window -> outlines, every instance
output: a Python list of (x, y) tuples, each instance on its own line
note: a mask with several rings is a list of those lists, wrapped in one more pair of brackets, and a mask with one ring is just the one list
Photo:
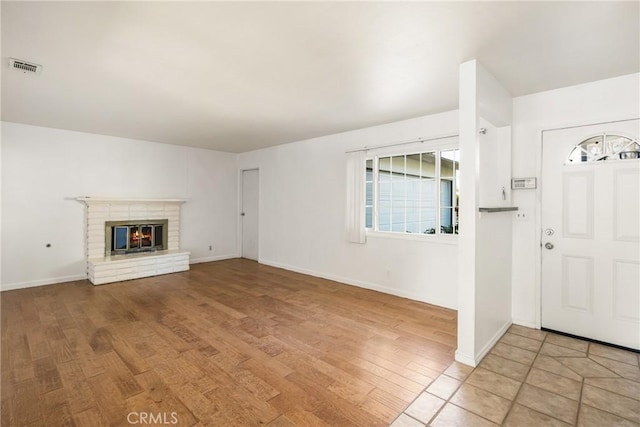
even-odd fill
[(458, 206), (459, 150), (453, 148), (417, 153), (389, 156), (377, 156), (366, 160), (365, 195), (365, 228), (383, 232), (423, 234), (458, 234)]
[(580, 163), (611, 160), (617, 160), (636, 159), (640, 158), (640, 144), (634, 140), (624, 136), (603, 133), (586, 139), (575, 146), (569, 154), (567, 163)]

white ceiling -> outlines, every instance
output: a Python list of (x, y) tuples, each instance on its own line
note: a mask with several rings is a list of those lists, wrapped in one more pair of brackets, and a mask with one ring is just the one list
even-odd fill
[[(239, 152), (458, 108), (458, 64), (476, 57), (516, 96), (640, 71), (639, 2), (624, 2), (194, 2), (2, 2), (2, 119), (6, 121), (229, 151)], [(34, 76), (7, 69), (9, 56), (44, 65), (42, 75)]]

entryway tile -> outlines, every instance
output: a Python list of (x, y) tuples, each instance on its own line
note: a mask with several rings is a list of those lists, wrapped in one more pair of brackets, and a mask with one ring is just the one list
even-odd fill
[(511, 401), (470, 385), (463, 384), (456, 394), (449, 400), (456, 405), (468, 410), (493, 422), (500, 424), (504, 419), (511, 405)]
[(582, 377), (555, 359), (549, 356), (539, 355), (533, 365), (536, 368), (548, 371), (576, 381), (582, 381)]
[(427, 424), (445, 403), (445, 401), (433, 395), (423, 392), (404, 412), (410, 416), (426, 424)]
[(518, 325), (513, 325), (509, 328), (508, 332), (529, 338), (538, 340), (542, 341), (546, 338), (547, 334), (546, 332), (539, 330), (525, 327)]
[(583, 386), (582, 403), (609, 412), (634, 422), (640, 423), (640, 401), (625, 397), (621, 395), (614, 393), (588, 385)]
[(500, 339), (499, 342), (521, 348), (531, 351), (536, 352), (541, 348), (542, 342), (537, 340), (524, 337), (515, 334), (507, 333)]
[(638, 366), (638, 358), (636, 354), (626, 351), (594, 343), (591, 343), (589, 349), (589, 355), (594, 355), (603, 357), (625, 363), (633, 365)]
[(465, 383), (475, 386), (484, 390), (495, 394), (499, 396), (510, 400), (514, 399), (522, 383), (520, 382), (482, 368), (477, 368), (469, 377)]
[(622, 377), (636, 381), (640, 381), (640, 368), (637, 366), (624, 363), (620, 362), (610, 359), (598, 356), (592, 355), (589, 358), (601, 365), (609, 369)]
[(575, 401), (530, 385), (524, 384), (517, 398), (517, 402), (529, 408), (566, 422), (571, 424), (575, 423), (578, 410), (578, 403)]
[(523, 364), (492, 354), (487, 354), (479, 366), (486, 369), (497, 373), (521, 382), (525, 379), (530, 368), (528, 365)]
[(427, 388), (427, 392), (446, 400), (450, 398), (451, 396), (461, 384), (461, 381), (455, 379), (445, 375), (441, 375)]
[(586, 351), (580, 351), (561, 346), (556, 345), (551, 343), (545, 342), (539, 354), (555, 357), (586, 357)]
[(554, 334), (548, 334), (545, 342), (564, 347), (568, 348), (582, 352), (586, 352), (588, 348), (589, 344), (587, 341), (577, 339), (560, 335)]
[(571, 426), (594, 427), (640, 427), (640, 355), (638, 354), (551, 333), (546, 333), (512, 325), (509, 330), (490, 351), (475, 369), (455, 362), (436, 378), (395, 422), (391, 427), (420, 427), (424, 425), (439, 427), (487, 427), (491, 426), (520, 427), (566, 427)]
[(568, 357), (558, 358), (558, 361), (583, 377), (618, 377), (618, 375), (588, 358), (580, 357), (581, 358)]
[(584, 404), (582, 404), (580, 410), (577, 427), (602, 427), (606, 426), (625, 427), (638, 427), (638, 424), (629, 421), (612, 414), (592, 407)]
[(424, 424), (407, 415), (403, 413), (388, 427), (424, 427)]
[(445, 371), (444, 374), (459, 380), (465, 380), (468, 376), (473, 370), (473, 368), (469, 366), (457, 362), (453, 362)]
[(579, 400), (582, 386), (581, 382), (575, 381), (556, 374), (535, 368), (533, 368), (527, 378), (526, 383), (577, 401)]
[(516, 347), (501, 343), (497, 343), (491, 351), (490, 354), (492, 354), (508, 359), (527, 365), (531, 365), (535, 359), (537, 353), (530, 351), (526, 350)]
[[(629, 397), (638, 400), (640, 399), (640, 383), (622, 378), (585, 378), (585, 384), (591, 385), (603, 389)], [(640, 401), (638, 410), (640, 411)]]
[(429, 426), (436, 427), (496, 427), (497, 425), (468, 411), (450, 403), (448, 403)]
[(506, 419), (503, 425), (506, 427), (535, 427), (539, 426), (552, 427), (568, 427), (572, 425), (546, 415), (521, 405), (515, 404)]

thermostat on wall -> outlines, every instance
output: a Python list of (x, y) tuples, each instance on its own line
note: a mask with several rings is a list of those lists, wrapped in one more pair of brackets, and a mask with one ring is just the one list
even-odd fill
[(515, 190), (522, 189), (535, 189), (537, 188), (536, 183), (536, 178), (513, 178), (511, 181), (511, 189)]

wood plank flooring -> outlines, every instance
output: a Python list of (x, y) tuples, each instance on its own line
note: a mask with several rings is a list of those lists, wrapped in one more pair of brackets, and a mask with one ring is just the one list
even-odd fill
[(77, 426), (165, 424), (187, 426), (248, 425), (299, 426), (381, 426), (390, 424), (453, 360), (456, 341), (456, 315), (455, 311), (236, 259), (195, 265), (188, 272), (93, 287), (87, 280), (1, 293), (1, 426)]

